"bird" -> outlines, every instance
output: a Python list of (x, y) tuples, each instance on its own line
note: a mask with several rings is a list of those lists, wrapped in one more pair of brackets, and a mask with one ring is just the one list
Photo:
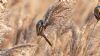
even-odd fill
[(46, 26), (47, 25), (43, 23), (46, 21), (42, 20), (39, 20), (36, 25), (36, 30), (37, 36), (43, 36), (46, 41), (47, 41), (50, 46), (52, 46), (51, 42), (49, 41), (43, 32), (45, 30)]
[[(95, 28), (97, 24), (100, 19), (100, 6), (96, 6), (94, 10), (94, 15), (97, 20), (96, 25), (95, 23), (94, 27)], [(94, 30), (95, 29), (93, 29), (93, 30)]]
[(94, 15), (97, 20), (97, 22), (95, 23), (90, 35), (87, 36), (90, 37), (93, 32), (94, 31), (96, 26), (100, 19), (100, 6), (96, 6), (94, 9)]
[(100, 19), (100, 6), (96, 6), (94, 10), (94, 15), (98, 22)]
[[(39, 20), (36, 25), (36, 31), (38, 36), (43, 36), (47, 42), (48, 42), (50, 46), (52, 46), (50, 42), (47, 38), (43, 32), (48, 26), (51, 26), (57, 29), (61, 29), (62, 31), (61, 26), (61, 25), (66, 26), (66, 23), (70, 17), (70, 15), (72, 11), (71, 9), (73, 9), (69, 7), (71, 6), (69, 5), (64, 1), (66, 0), (58, 0), (58, 1), (51, 5), (48, 9), (43, 18), (43, 20)], [(67, 15), (67, 16), (66, 17), (66, 15)], [(58, 32), (59, 32), (59, 31), (58, 30)]]

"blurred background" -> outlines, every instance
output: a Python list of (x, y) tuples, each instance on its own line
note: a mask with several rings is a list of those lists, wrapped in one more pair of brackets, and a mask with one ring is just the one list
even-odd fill
[[(76, 28), (73, 27), (74, 30), (75, 28), (75, 32), (73, 33), (70, 29), (69, 31), (64, 34), (61, 35), (59, 39), (56, 35), (57, 35), (52, 29), (48, 27), (47, 29), (49, 33), (48, 35), (49, 39), (52, 39), (52, 41), (51, 41), (54, 46), (52, 47), (49, 46), (45, 40), (41, 36), (37, 36), (36, 33), (36, 26), (35, 28), (37, 21), (39, 21), (41, 19), (45, 19), (43, 18), (49, 7), (49, 6), (53, 4), (55, 0), (0, 0), (0, 51), (3, 49), (11, 49), (9, 48), (15, 49), (12, 47), (14, 47), (20, 44), (24, 44), (31, 43), (33, 46), (31, 49), (29, 44), (28, 46), (30, 47), (26, 47), (20, 46), (24, 48), (14, 48), (17, 49), (17, 50), (10, 53), (11, 56), (44, 56), (74, 56), (72, 55), (81, 56), (87, 56), (91, 55), (98, 56), (100, 55), (100, 39), (99, 41), (100, 33), (100, 23), (96, 26), (94, 32), (96, 34), (91, 34), (95, 36), (90, 36), (90, 39), (86, 38), (91, 32), (92, 31), (91, 29), (96, 21), (96, 20), (93, 13), (94, 13), (94, 9), (98, 4), (99, 6), (99, 0), (65, 0), (70, 4), (74, 6), (69, 6), (69, 10), (71, 7), (71, 11), (72, 9), (73, 13), (71, 13), (72, 20), (74, 23)], [(73, 38), (76, 36), (81, 36), (81, 38)], [(66, 16), (70, 15), (69, 13), (68, 15), (64, 15)], [(75, 35), (73, 34), (76, 33), (78, 33)], [(81, 27), (83, 27), (82, 29), (81, 31)], [(2, 52), (0, 52), (1, 55)], [(54, 27), (53, 25), (52, 28)], [(70, 19), (69, 17), (68, 19)], [(83, 33), (84, 32), (86, 33)], [(74, 42), (75, 41), (77, 42)], [(96, 50), (97, 49), (99, 50)], [(17, 52), (17, 55), (16, 54)]]
[[(1, 21), (2, 25), (0, 25), (2, 28), (0, 28), (0, 30), (3, 30), (1, 31), (0, 32), (1, 35), (0, 36), (5, 37), (7, 38), (5, 42), (4, 40), (5, 44), (1, 45), (0, 46), (4, 46), (9, 47), (7, 46), (12, 46), (13, 39), (15, 38), (18, 30), (21, 29), (27, 29), (25, 28), (29, 27), (30, 23), (33, 22), (33, 28), (36, 28), (34, 26), (37, 22), (38, 20), (43, 19), (43, 17), (45, 14), (50, 5), (50, 4), (54, 2), (54, 0), (0, 0), (0, 23)], [(2, 39), (1, 42), (3, 41)], [(8, 32), (10, 33), (7, 33)]]

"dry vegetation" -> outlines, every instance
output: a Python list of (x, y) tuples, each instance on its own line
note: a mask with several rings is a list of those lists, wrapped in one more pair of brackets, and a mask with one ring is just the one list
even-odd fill
[[(67, 0), (65, 1), (61, 0), (54, 2), (54, 0), (0, 0), (0, 56), (100, 56), (100, 22), (97, 22), (97, 21), (94, 16), (94, 9), (98, 4), (99, 6), (99, 0)], [(37, 36), (36, 33), (36, 27), (35, 27), (38, 20), (45, 18), (45, 13), (47, 12), (47, 9), (55, 10), (52, 12), (48, 11), (50, 15), (46, 15), (48, 18), (52, 19), (52, 25), (48, 25), (44, 32), (46, 36), (50, 41), (52, 43), (52, 47), (48, 45), (48, 44), (42, 36)], [(53, 6), (51, 7), (50, 8), (50, 3)], [(60, 5), (59, 4), (61, 5), (57, 7), (56, 5)], [(63, 8), (68, 8), (64, 10)]]

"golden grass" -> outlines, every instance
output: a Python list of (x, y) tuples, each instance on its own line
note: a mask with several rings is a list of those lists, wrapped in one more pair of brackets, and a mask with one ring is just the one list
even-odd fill
[[(53, 3), (54, 1), (52, 0), (1, 0), (4, 2), (0, 2), (0, 56), (100, 56), (100, 22), (97, 23), (97, 22), (93, 14), (93, 11), (96, 6), (99, 5), (99, 1), (97, 0), (68, 0), (67, 2), (69, 6), (69, 11), (66, 13), (64, 13), (62, 12), (66, 18), (56, 18), (55, 23), (55, 25), (50, 25), (46, 28), (44, 32), (47, 38), (49, 39), (53, 46), (52, 47), (50, 46), (49, 45), (42, 36), (37, 36), (36, 33), (36, 27), (35, 27), (38, 20), (42, 19), (47, 11), (48, 7), (49, 9), (50, 4), (55, 4)], [(64, 24), (62, 25), (58, 24), (60, 23)], [(60, 8), (56, 9), (59, 10)]]

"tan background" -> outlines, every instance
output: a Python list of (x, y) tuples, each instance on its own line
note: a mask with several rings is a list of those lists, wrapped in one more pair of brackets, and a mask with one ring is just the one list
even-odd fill
[[(38, 20), (43, 19), (43, 17), (48, 9), (50, 5), (54, 3), (54, 0), (0, 0), (0, 54), (2, 54), (2, 56), (7, 55), (5, 54), (12, 56), (99, 56), (100, 54), (100, 22), (97, 23), (94, 30), (92, 29), (97, 21), (93, 13), (94, 13), (94, 9), (98, 4), (99, 6), (99, 1), (97, 0), (67, 0), (69, 4), (71, 4), (70, 8), (72, 8), (73, 12), (72, 14), (71, 12), (73, 24), (72, 30), (65, 29), (65, 30), (69, 30), (63, 34), (59, 37), (59, 33), (57, 36), (57, 33), (61, 32), (57, 28), (58, 32), (54, 31), (53, 27), (55, 27), (56, 26), (51, 26), (47, 27), (46, 31), (45, 32), (47, 33), (47, 37), (51, 42), (53, 45), (53, 47), (50, 47), (46, 41), (45, 41), (43, 37), (39, 36), (36, 35), (36, 27), (35, 27)], [(70, 15), (69, 13), (68, 15), (64, 15), (66, 16)], [(90, 35), (89, 37), (88, 39), (88, 35)], [(1, 51), (4, 50), (5, 52)], [(93, 31), (92, 33), (90, 32)], [(63, 19), (65, 19), (64, 17)], [(70, 19), (69, 17), (68, 19)], [(74, 34), (75, 32), (75, 36)], [(72, 31), (73, 30), (75, 31)], [(78, 38), (79, 37), (81, 38)], [(20, 45), (22, 46), (19, 46)]]

